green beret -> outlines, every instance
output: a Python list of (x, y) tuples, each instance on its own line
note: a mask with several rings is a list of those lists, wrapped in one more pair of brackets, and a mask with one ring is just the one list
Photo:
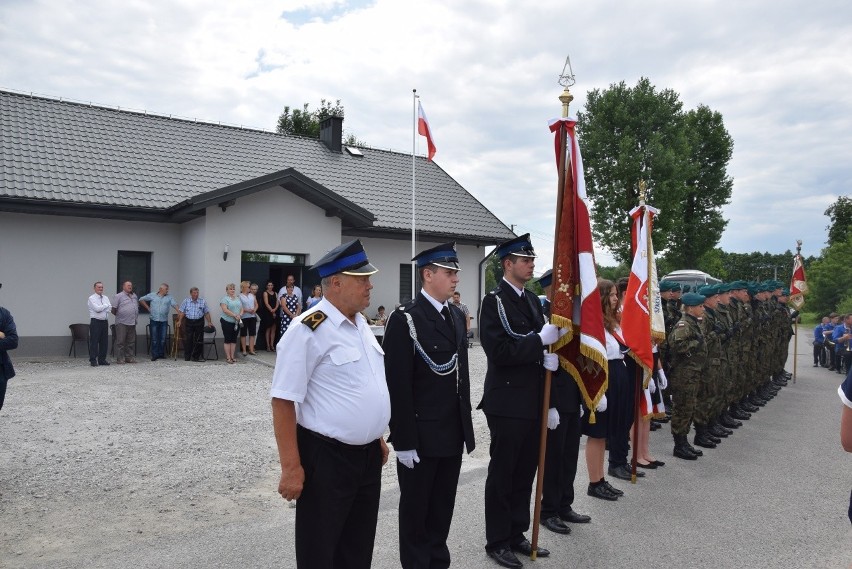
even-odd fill
[(711, 285), (705, 285), (701, 287), (695, 292), (706, 297), (714, 296), (719, 293), (716, 290), (715, 286)]
[(689, 306), (698, 306), (703, 304), (706, 298), (702, 295), (697, 293), (688, 292), (682, 296), (681, 301), (684, 305)]
[(731, 291), (730, 284), (731, 283), (721, 283), (717, 285), (716, 284), (718, 291), (719, 294), (729, 293)]
[(689, 293), (691, 289), (690, 285), (682, 285), (681, 290), (684, 293)]
[(740, 290), (744, 290), (747, 289), (747, 284), (744, 282), (746, 281), (739, 280), (729, 283), (730, 291)]
[(781, 296), (790, 296), (790, 290), (787, 288), (783, 288), (782, 291)]

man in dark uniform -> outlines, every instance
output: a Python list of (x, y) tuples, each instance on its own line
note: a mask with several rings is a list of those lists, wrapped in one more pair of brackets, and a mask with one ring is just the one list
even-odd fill
[[(533, 275), (535, 254), (527, 234), (500, 244), (496, 251), (504, 273), (502, 282), (482, 299), (480, 317), (480, 341), (487, 357), (487, 369), (482, 400), (478, 407), (485, 412), (491, 438), (489, 467), (485, 487), (486, 553), (500, 565), (511, 568), (523, 567), (514, 552), (532, 555), (532, 546), (524, 535), (530, 524), (530, 503), (539, 447), (539, 429), (545, 365), (554, 371), (558, 366), (558, 355), (545, 353), (545, 348), (558, 339), (559, 329), (555, 325), (546, 324), (538, 298), (523, 287)], [(538, 547), (537, 556), (546, 557), (550, 551)]]
[[(14, 368), (11, 359), (8, 354), (8, 351), (18, 348), (18, 337), (14, 320), (11, 313), (5, 308), (0, 305), (0, 409), (2, 409), (6, 391), (7, 382), (15, 376)], [(0, 288), (2, 288), (2, 283), (0, 283)]]
[[(549, 530), (562, 534), (570, 534), (570, 527), (564, 522), (577, 523), (587, 523), (591, 520), (590, 516), (575, 512), (572, 508), (574, 497), (574, 482), (576, 474), (581, 434), (580, 423), (580, 391), (574, 379), (560, 366), (552, 375), (551, 392), (542, 498), (540, 521)], [(538, 281), (547, 295), (552, 283), (552, 271), (548, 270)], [(550, 318), (550, 303), (546, 298), (543, 302), (543, 310), (546, 317)]]
[(471, 411), (465, 314), (449, 302), (458, 282), (459, 265), (454, 243), (447, 243), (421, 252), (415, 258), (423, 288), (416, 297), (393, 312), (388, 319), (383, 343), (386, 379), (391, 403), (390, 438), (398, 459), (397, 472), (400, 489), (399, 518), (399, 541), (401, 568), (445, 568), (450, 566), (450, 553), (446, 543), (451, 524), (464, 446), (470, 454), (475, 445)]
[(370, 569), (372, 560), (381, 491), (381, 470), (388, 457), (388, 449), (382, 437), (390, 419), (390, 403), (385, 376), (382, 350), (362, 313), (370, 304), (371, 277), (377, 270), (370, 262), (359, 240), (353, 240), (332, 249), (312, 267), (322, 280), (323, 299), (294, 320), (277, 345), (277, 356), (271, 391), (273, 424), (281, 466), (278, 493), (287, 501), (298, 499), (295, 524), (296, 567), (331, 569)]

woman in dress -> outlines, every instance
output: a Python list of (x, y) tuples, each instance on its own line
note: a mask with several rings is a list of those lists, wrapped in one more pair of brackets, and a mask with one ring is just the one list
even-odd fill
[(239, 298), (236, 294), (236, 285), (230, 282), (226, 287), (226, 294), (220, 300), (220, 308), (222, 312), (220, 319), (221, 327), (222, 325), (224, 350), (227, 363), (231, 364), (235, 363), (235, 359), (236, 339), (242, 324), (242, 317), (243, 311), (242, 304)]
[(309, 309), (316, 304), (322, 299), (322, 286), (318, 284), (313, 287), (312, 295), (307, 300), (307, 308)]
[(285, 294), (281, 296), (280, 301), (281, 313), (281, 324), (280, 331), (282, 338), (293, 319), (301, 313), (301, 304), (298, 298), (294, 293), (294, 284), (287, 284)]
[(257, 290), (257, 285), (248, 281), (241, 281), (240, 286), (240, 293), (239, 297), (243, 308), (243, 326), (240, 330), (240, 342), (242, 355), (244, 358), (247, 354), (256, 355), (255, 348), (255, 344), (257, 321), (257, 313), (258, 305), (256, 296)]
[(266, 347), (266, 351), (271, 352), (275, 350), (275, 342), (276, 328), (275, 324), (276, 316), (279, 306), (279, 301), (272, 281), (266, 282), (266, 288), (262, 295), (262, 306), (260, 312), (261, 325), (264, 335)]

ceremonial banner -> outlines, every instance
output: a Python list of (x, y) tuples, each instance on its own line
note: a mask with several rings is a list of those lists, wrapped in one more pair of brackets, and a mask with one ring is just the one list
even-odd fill
[(560, 364), (576, 381), (586, 405), (591, 411), (590, 422), (595, 423), (595, 409), (607, 389), (608, 372), (601, 301), (598, 293), (589, 212), (583, 174), (582, 159), (575, 130), (576, 119), (564, 118), (551, 121), (550, 130), (555, 133), (555, 145), (558, 168), (564, 155), (566, 167), (563, 186), (557, 189), (562, 192), (561, 207), (558, 211), (557, 230), (552, 275), (551, 322), (569, 331), (550, 347), (559, 356)]
[(790, 286), (790, 293), (789, 302), (796, 310), (800, 310), (804, 303), (804, 295), (808, 290), (804, 268), (802, 262), (801, 255), (795, 254), (794, 261), (793, 273)]
[(659, 292), (651, 233), (653, 218), (659, 212), (655, 208), (643, 204), (629, 212), (633, 219), (632, 232), (632, 240), (634, 256), (622, 311), (621, 325), (625, 342), (631, 350), (631, 355), (645, 371), (644, 385), (647, 386), (648, 380), (653, 370), (653, 343), (665, 339), (664, 317)]

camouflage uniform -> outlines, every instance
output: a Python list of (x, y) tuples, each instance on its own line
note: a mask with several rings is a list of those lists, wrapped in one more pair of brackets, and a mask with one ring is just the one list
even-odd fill
[(670, 385), (674, 402), (671, 423), (672, 435), (687, 435), (694, 417), (697, 395), (702, 376), (705, 372), (707, 360), (707, 345), (698, 319), (688, 314), (683, 314), (668, 337), (668, 343), (671, 360)]

